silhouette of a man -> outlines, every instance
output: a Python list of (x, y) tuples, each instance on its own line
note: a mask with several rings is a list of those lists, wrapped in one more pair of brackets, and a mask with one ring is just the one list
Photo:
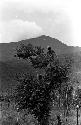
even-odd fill
[(57, 57), (56, 53), (52, 50), (50, 46), (48, 46), (47, 49), (48, 49), (47, 54), (47, 59), (52, 67), (52, 65), (54, 65), (55, 60), (56, 62)]

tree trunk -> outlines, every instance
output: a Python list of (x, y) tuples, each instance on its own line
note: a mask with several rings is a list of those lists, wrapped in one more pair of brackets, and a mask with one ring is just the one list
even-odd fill
[(41, 118), (43, 119), (39, 120), (39, 125), (49, 125), (49, 123), (48, 118)]
[(42, 112), (38, 118), (39, 125), (49, 125), (49, 110), (47, 114), (46, 112), (42, 114)]
[(60, 107), (60, 93), (59, 96), (59, 104), (58, 102), (59, 105), (59, 109)]

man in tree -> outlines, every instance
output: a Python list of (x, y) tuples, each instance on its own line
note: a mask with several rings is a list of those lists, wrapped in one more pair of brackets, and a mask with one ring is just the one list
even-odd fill
[(50, 46), (49, 47), (48, 45), (47, 50), (48, 48), (47, 55), (50, 59), (50, 61), (52, 61), (56, 60), (57, 57), (55, 52), (52, 50)]

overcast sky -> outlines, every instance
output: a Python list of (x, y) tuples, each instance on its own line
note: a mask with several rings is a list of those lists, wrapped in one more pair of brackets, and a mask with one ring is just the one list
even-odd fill
[(3, 42), (7, 43), (10, 42), (15, 42), (20, 40), (29, 38), (36, 37), (43, 34), (48, 35), (52, 37), (56, 38), (60, 40), (68, 45), (81, 46), (81, 39), (80, 35), (81, 31), (81, 13), (80, 15), (81, 9), (81, 4), (80, 0), (0, 0), (0, 43)]

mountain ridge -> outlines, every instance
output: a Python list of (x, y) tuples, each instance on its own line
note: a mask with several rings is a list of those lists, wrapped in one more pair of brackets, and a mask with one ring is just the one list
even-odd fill
[(68, 46), (62, 42), (57, 39), (51, 37), (49, 36), (44, 35), (34, 38), (22, 40), (17, 42), (5, 43), (0, 43), (0, 61), (6, 61), (14, 59), (14, 54), (15, 56), (17, 46), (20, 46), (21, 42), (22, 43), (26, 45), (29, 43), (33, 44), (35, 46), (40, 46), (45, 48), (46, 49), (48, 45), (52, 47), (52, 48), (57, 54), (57, 55), (69, 53), (73, 53), (78, 52), (78, 54), (81, 50), (81, 47)]

